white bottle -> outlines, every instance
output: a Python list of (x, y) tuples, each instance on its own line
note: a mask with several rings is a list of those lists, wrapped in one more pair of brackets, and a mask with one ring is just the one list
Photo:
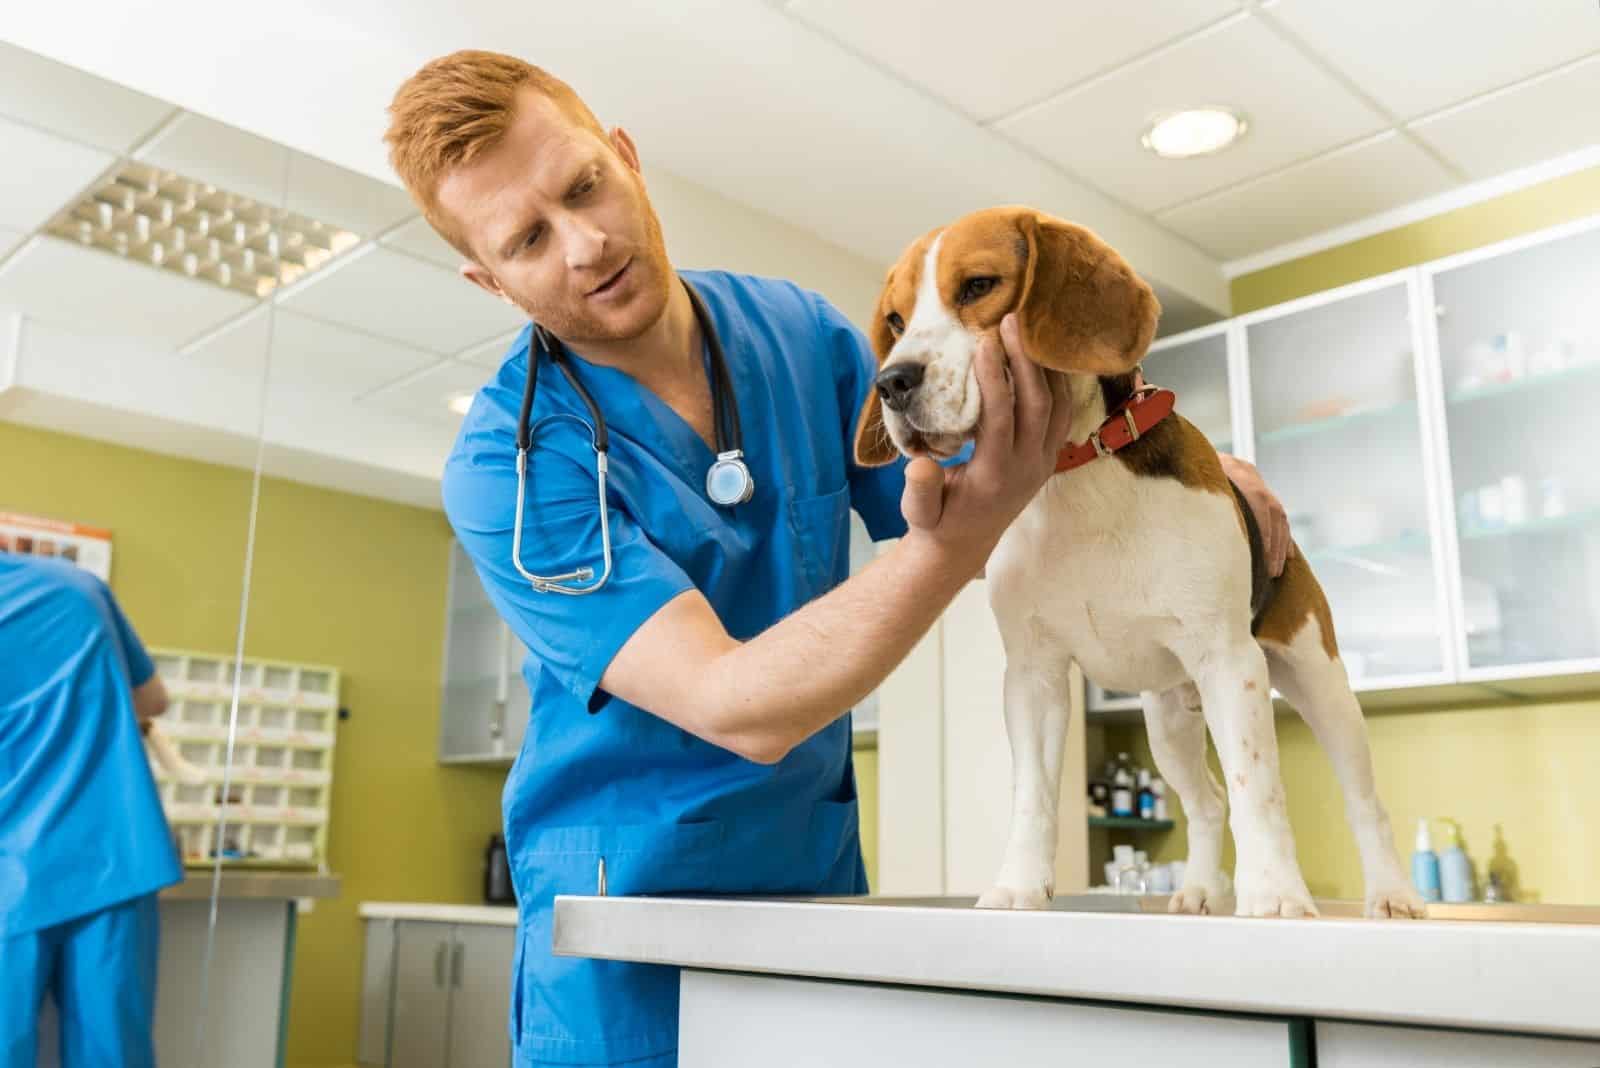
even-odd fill
[(1166, 787), (1163, 779), (1156, 776), (1151, 783), (1151, 790), (1155, 797), (1154, 810), (1154, 820), (1163, 821), (1169, 819), (1166, 797)]
[(1126, 753), (1120, 753), (1118, 758), (1112, 786), (1111, 803), (1111, 815), (1115, 817), (1130, 817), (1135, 815), (1135, 804), (1134, 779)]

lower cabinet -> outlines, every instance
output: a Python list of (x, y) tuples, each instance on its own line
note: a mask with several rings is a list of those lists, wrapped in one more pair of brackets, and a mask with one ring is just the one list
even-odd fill
[(515, 927), (413, 920), (369, 919), (366, 923), (361, 1023), (358, 1056), (360, 1064), (385, 1068), (507, 1068), (511, 1057), (508, 1024)]
[(1463, 1031), (1321, 1021), (1315, 1023), (1317, 1068), (1532, 1068), (1593, 1068), (1600, 1063), (1600, 1042), (1491, 1034)]

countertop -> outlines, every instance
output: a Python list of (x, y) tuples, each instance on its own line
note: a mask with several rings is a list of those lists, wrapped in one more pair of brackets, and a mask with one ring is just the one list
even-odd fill
[[(339, 876), (309, 872), (250, 869), (224, 870), (221, 874), (219, 892), (222, 899), (270, 899), (333, 898), (339, 896), (341, 881)], [(160, 891), (160, 900), (209, 900), (213, 885), (213, 873), (209, 870), (193, 869), (185, 871), (185, 881)]]
[(359, 916), (364, 919), (385, 919), (493, 925), (514, 927), (517, 922), (517, 909), (513, 906), (479, 906), (417, 903), (365, 902), (359, 906)]
[(1448, 906), (1424, 921), (1364, 920), (1348, 902), (1319, 902), (1323, 918), (1302, 920), (1166, 915), (1164, 899), (1077, 894), (1040, 913), (975, 910), (971, 898), (818, 900), (558, 897), (552, 935), (556, 954), (670, 964), (688, 967), (1243, 1012), (1348, 1019), (1600, 1038), (1600, 910), (1525, 906)]

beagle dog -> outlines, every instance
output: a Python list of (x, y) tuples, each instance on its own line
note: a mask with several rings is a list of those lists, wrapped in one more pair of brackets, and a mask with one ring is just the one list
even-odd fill
[[(855, 452), (861, 464), (887, 464), (898, 454), (949, 457), (976, 433), (980, 400), (973, 362), (979, 339), (1015, 310), (1028, 355), (1049, 370), (1066, 375), (1071, 407), (1069, 443), (1054, 474), (1004, 534), (987, 564), (988, 591), (1006, 652), (1004, 710), (1014, 769), (1012, 820), (1002, 867), (979, 907), (1040, 909), (1051, 898), (1070, 661), (1105, 689), (1141, 692), (1152, 754), (1188, 816), (1188, 863), (1170, 911), (1201, 914), (1222, 907), (1227, 887), (1220, 865), (1225, 795), (1236, 849), (1235, 912), (1247, 916), (1311, 916), (1317, 912), (1298, 866), (1280, 775), (1270, 690), (1275, 687), (1299, 710), (1334, 763), (1362, 860), (1368, 916), (1421, 917), (1425, 906), (1408, 884), (1375, 783), (1362, 711), (1346, 679), (1326, 598), (1303, 556), (1293, 551), (1281, 578), (1267, 583), (1253, 520), (1204, 435), (1171, 409), (1172, 394), (1137, 386), (1136, 370), (1154, 335), (1160, 308), (1153, 292), (1116, 252), (1083, 227), (1025, 208), (996, 208), (969, 215), (912, 243), (888, 274), (870, 331), (880, 370), (856, 425)], [(1227, 795), (1206, 765), (1207, 727), (1220, 757)]]

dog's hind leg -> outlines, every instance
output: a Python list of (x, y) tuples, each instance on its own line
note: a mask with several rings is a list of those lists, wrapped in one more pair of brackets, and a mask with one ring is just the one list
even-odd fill
[(1175, 790), (1186, 817), (1188, 854), (1183, 884), (1171, 899), (1169, 911), (1198, 914), (1212, 911), (1213, 905), (1226, 891), (1220, 865), (1225, 814), (1225, 794), (1207, 764), (1206, 729), (1198, 691), (1191, 683), (1160, 693), (1143, 693), (1142, 700), (1147, 731), (1156, 768)]
[(1426, 907), (1410, 885), (1397, 853), (1389, 817), (1378, 795), (1364, 718), (1340, 658), (1330, 657), (1324, 647), (1318, 619), (1312, 615), (1287, 643), (1263, 642), (1273, 685), (1295, 706), (1330, 759), (1345, 796), (1346, 815), (1357, 842), (1365, 877), (1365, 915), (1380, 917), (1422, 917)]
[(1244, 626), (1230, 633), (1198, 635), (1175, 650), (1200, 693), (1204, 716), (1220, 758), (1229, 800), (1229, 818), (1237, 855), (1234, 883), (1237, 915), (1299, 917), (1317, 913), (1298, 866), (1281, 780), (1267, 668), (1263, 652)]

